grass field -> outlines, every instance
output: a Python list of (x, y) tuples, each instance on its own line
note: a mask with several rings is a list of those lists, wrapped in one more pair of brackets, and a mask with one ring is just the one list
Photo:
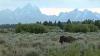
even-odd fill
[[(60, 32), (51, 32), (47, 33), (40, 34), (28, 33), (0, 33), (0, 56), (100, 56), (100, 32), (83, 33), (76, 33)], [(72, 43), (64, 43), (62, 46), (59, 42), (59, 37), (62, 35), (69, 36), (73, 36), (75, 38), (83, 38), (82, 40), (78, 40)]]

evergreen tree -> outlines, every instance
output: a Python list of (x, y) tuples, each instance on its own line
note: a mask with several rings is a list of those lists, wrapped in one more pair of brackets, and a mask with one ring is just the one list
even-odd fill
[(62, 22), (58, 21), (57, 25), (62, 29), (63, 29), (63, 25)]
[(99, 27), (100, 29), (100, 20), (95, 20), (95, 25)]
[(51, 26), (53, 25), (52, 21), (49, 21), (48, 25)]
[(84, 24), (94, 24), (94, 21), (89, 19), (85, 20), (81, 23)]
[(48, 25), (48, 23), (49, 22), (45, 21), (44, 20), (43, 25)]
[(41, 24), (41, 22), (37, 21), (36, 24)]
[(54, 26), (58, 25), (57, 24), (56, 20), (54, 23)]
[(68, 18), (67, 24), (71, 24), (71, 20), (69, 19)]

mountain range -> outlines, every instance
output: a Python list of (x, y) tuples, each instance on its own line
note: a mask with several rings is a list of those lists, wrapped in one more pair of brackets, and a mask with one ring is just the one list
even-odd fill
[(33, 23), (39, 21), (43, 22), (44, 21), (54, 21), (52, 22), (57, 21), (63, 21), (63, 22), (68, 20), (69, 19), (75, 21), (81, 21), (87, 19), (96, 20), (100, 20), (100, 14), (98, 13), (94, 13), (88, 10), (80, 11), (77, 9), (74, 10), (69, 12), (64, 12), (66, 13), (62, 12), (57, 16), (55, 15), (46, 15), (42, 13), (41, 12), (38, 7), (30, 5), (29, 3), (28, 5), (27, 5), (22, 8), (17, 8), (13, 11), (9, 10), (10, 9), (1, 10), (0, 13), (0, 24), (15, 24), (20, 22), (23, 23)]

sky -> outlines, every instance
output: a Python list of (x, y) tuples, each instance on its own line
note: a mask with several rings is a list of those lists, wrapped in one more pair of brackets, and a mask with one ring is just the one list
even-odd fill
[(40, 8), (41, 12), (45, 14), (52, 15), (57, 15), (61, 12), (66, 12), (67, 11), (68, 12), (76, 8), (81, 10), (86, 9), (88, 9), (94, 12), (96, 12), (100, 13), (100, 0), (0, 0), (0, 10), (6, 9), (10, 9), (13, 10), (18, 7), (23, 7), (28, 4), (30, 3), (31, 4)]

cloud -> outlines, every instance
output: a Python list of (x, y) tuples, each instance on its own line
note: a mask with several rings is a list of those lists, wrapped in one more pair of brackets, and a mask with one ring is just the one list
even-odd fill
[[(43, 14), (52, 15), (59, 15), (59, 13), (64, 12), (69, 12), (74, 10), (76, 8), (40, 8), (40, 9)], [(89, 11), (100, 13), (100, 8), (82, 8), (77, 10), (84, 11), (86, 9), (91, 10)]]
[(18, 7), (22, 7), (26, 5), (28, 3), (32, 2), (32, 0), (0, 0), (0, 9), (4, 9), (8, 8), (9, 9), (14, 9)]
[(32, 3), (30, 4), (35, 5), (39, 7), (40, 8), (96, 8), (100, 7), (100, 1), (99, 3), (100, 0), (0, 0), (0, 8), (11, 8), (12, 9), (18, 7), (22, 7), (29, 3)]

